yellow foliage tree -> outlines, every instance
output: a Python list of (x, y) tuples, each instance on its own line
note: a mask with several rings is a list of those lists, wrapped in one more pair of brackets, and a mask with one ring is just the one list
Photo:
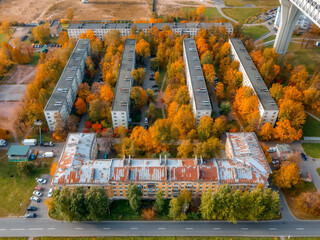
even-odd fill
[(287, 164), (282, 164), (281, 168), (279, 170), (275, 170), (273, 173), (273, 183), (277, 186), (282, 189), (289, 189), (296, 185), (300, 180), (299, 170), (296, 164), (294, 163), (285, 163)]
[(259, 134), (260, 134), (260, 135), (262, 139), (262, 140), (267, 141), (272, 139), (273, 138), (274, 130), (274, 129), (271, 123), (270, 122), (266, 122), (262, 127)]
[(299, 140), (302, 136), (302, 129), (297, 130), (291, 126), (290, 122), (288, 119), (284, 119), (286, 120), (276, 122), (278, 123), (274, 130), (274, 136), (275, 138), (281, 140), (279, 141), (290, 143), (296, 140)]

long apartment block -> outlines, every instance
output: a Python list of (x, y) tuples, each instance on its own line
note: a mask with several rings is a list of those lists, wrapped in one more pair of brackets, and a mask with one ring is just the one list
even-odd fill
[(55, 119), (60, 116), (62, 121), (66, 121), (71, 111), (75, 101), (79, 84), (83, 81), (85, 70), (85, 62), (87, 58), (91, 53), (91, 48), (89, 39), (80, 39), (77, 43), (62, 73), (51, 96), (46, 105), (44, 111), (45, 117), (50, 131), (54, 131), (55, 127)]
[(135, 67), (136, 57), (135, 51), (136, 39), (126, 39), (125, 42), (118, 76), (115, 89), (114, 98), (111, 111), (113, 127), (115, 128), (121, 126), (128, 128), (129, 123), (130, 111), (130, 91), (132, 86), (133, 80), (131, 74)]
[(182, 35), (183, 34), (187, 34), (191, 37), (195, 37), (198, 33), (201, 28), (208, 29), (211, 27), (225, 28), (228, 34), (231, 35), (233, 34), (233, 25), (230, 23), (74, 23), (69, 25), (68, 30), (68, 36), (79, 40), (79, 36), (83, 33), (85, 33), (89, 30), (92, 30), (96, 36), (104, 40), (106, 33), (113, 30), (118, 30), (123, 38), (124, 36), (128, 37), (130, 34), (132, 26), (136, 26), (138, 30), (142, 29), (146, 34), (152, 27), (156, 27), (160, 30), (166, 25), (170, 27), (170, 28), (174, 33)]
[(267, 187), (269, 176), (272, 172), (254, 132), (245, 132), (243, 133), (227, 133), (227, 142), (226, 147), (227, 159), (204, 159), (200, 156), (194, 158), (182, 159), (153, 158), (151, 159), (134, 159), (129, 157), (120, 159), (96, 159), (98, 150), (97, 143), (96, 134), (90, 133), (73, 133), (69, 134), (52, 181), (53, 188), (60, 188), (67, 187), (71, 188), (79, 186), (89, 188), (93, 186), (98, 186), (106, 189), (108, 196), (113, 199), (126, 198), (127, 191), (129, 184), (135, 184), (139, 186), (142, 192), (142, 198), (149, 199), (155, 198), (155, 194), (159, 189), (163, 191), (165, 198), (169, 198), (176, 197), (181, 190), (188, 190), (192, 192), (193, 197), (199, 196), (210, 189), (214, 190), (222, 184), (229, 184), (232, 189), (250, 190), (261, 184)]
[(212, 112), (212, 108), (203, 73), (199, 57), (194, 39), (188, 38), (183, 40), (183, 57), (185, 65), (186, 82), (194, 115), (198, 124), (201, 117), (206, 115), (211, 117)]
[(228, 39), (231, 47), (231, 54), (233, 59), (239, 62), (239, 70), (242, 74), (243, 78), (242, 86), (247, 86), (253, 89), (254, 92), (257, 96), (259, 102), (258, 107), (259, 112), (262, 119), (263, 123), (270, 122), (274, 126), (276, 122), (279, 112), (279, 110), (276, 103), (272, 97), (264, 81), (252, 60), (246, 49), (244, 45), (240, 39)]

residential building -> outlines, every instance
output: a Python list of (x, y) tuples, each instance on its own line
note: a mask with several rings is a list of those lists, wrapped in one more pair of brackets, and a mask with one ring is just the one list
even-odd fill
[(162, 190), (166, 199), (176, 197), (180, 190), (187, 190), (192, 191), (193, 197), (198, 196), (210, 189), (214, 190), (219, 186), (223, 184), (229, 184), (232, 189), (250, 190), (260, 184), (268, 187), (268, 178), (271, 170), (254, 132), (248, 133), (227, 133), (227, 139), (226, 150), (228, 159), (203, 159), (201, 156), (187, 159), (169, 159), (165, 158), (143, 159), (134, 159), (130, 157), (119, 159), (95, 159), (97, 155), (97, 145), (96, 134), (90, 133), (86, 134), (82, 133), (75, 133), (69, 134), (52, 181), (52, 185), (56, 188), (83, 186), (89, 188), (93, 186), (99, 186), (106, 189), (109, 197), (114, 199), (125, 198), (129, 184), (135, 184), (139, 186), (142, 192), (142, 198), (147, 199), (153, 199), (157, 190)]
[(196, 119), (196, 123), (199, 123), (201, 117), (206, 115), (210, 117), (212, 113), (212, 108), (210, 100), (202, 70), (200, 61), (195, 42), (193, 38), (183, 39), (183, 57), (185, 65), (186, 82), (194, 115)]
[(66, 121), (71, 111), (75, 101), (79, 84), (83, 81), (85, 70), (85, 62), (87, 58), (91, 53), (90, 43), (89, 39), (80, 39), (77, 43), (62, 73), (54, 89), (52, 94), (45, 107), (44, 112), (48, 126), (50, 131), (54, 131), (56, 119), (60, 117), (62, 121)]
[(121, 60), (121, 63), (117, 80), (114, 93), (114, 98), (113, 100), (111, 113), (112, 119), (112, 123), (114, 128), (121, 126), (123, 126), (128, 129), (130, 117), (130, 91), (132, 86), (133, 80), (131, 74), (135, 67), (136, 58), (135, 57), (135, 51), (136, 39), (126, 39), (125, 42)]
[(239, 62), (239, 71), (242, 73), (243, 79), (242, 85), (252, 88), (258, 99), (258, 107), (259, 113), (263, 122), (270, 122), (274, 126), (276, 122), (279, 112), (279, 110), (276, 103), (272, 97), (265, 83), (256, 67), (246, 49), (244, 45), (240, 39), (229, 39), (230, 47), (231, 54), (233, 59)]
[(8, 153), (7, 151), (8, 160), (11, 162), (15, 162), (28, 161), (30, 156), (31, 152), (30, 146), (17, 145), (14, 145), (10, 146)]
[[(299, 29), (306, 30), (311, 28), (313, 23), (308, 17), (301, 12), (301, 13), (296, 23), (295, 28), (295, 29)], [(280, 5), (277, 9), (277, 11), (274, 23), (274, 27), (277, 29), (279, 28), (281, 21), (281, 8)]]
[(50, 30), (51, 37), (59, 37), (60, 33), (62, 30), (62, 26), (60, 20), (53, 20), (51, 23), (49, 28)]
[(89, 30), (92, 30), (96, 36), (104, 40), (106, 34), (110, 31), (114, 30), (118, 30), (123, 38), (124, 36), (128, 37), (130, 34), (132, 26), (136, 26), (138, 30), (142, 29), (146, 35), (152, 27), (156, 27), (160, 30), (166, 25), (170, 27), (173, 32), (181, 35), (183, 34), (187, 34), (191, 37), (195, 37), (198, 33), (201, 28), (209, 29), (211, 27), (225, 28), (229, 35), (233, 35), (233, 25), (230, 23), (71, 23), (68, 28), (68, 36), (79, 40), (79, 36), (83, 33), (85, 33)]

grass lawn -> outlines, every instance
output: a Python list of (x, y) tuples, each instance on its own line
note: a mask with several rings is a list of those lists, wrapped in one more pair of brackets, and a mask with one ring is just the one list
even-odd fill
[(311, 74), (319, 69), (320, 61), (320, 48), (318, 47), (314, 47), (306, 49), (304, 48), (300, 48), (300, 44), (296, 43), (290, 43), (289, 46), (288, 50), (288, 54), (293, 54), (293, 55), (292, 59), (288, 62), (294, 66), (303, 65), (305, 65), (310, 74)]
[[(160, 70), (159, 73), (160, 83), (158, 84), (159, 88), (159, 92), (161, 90), (162, 82), (163, 82), (166, 71), (167, 70)], [(163, 91), (165, 89), (164, 87)]]
[(40, 58), (40, 52), (34, 52), (34, 53), (29, 64), (33, 65), (37, 65)]
[(242, 21), (244, 23), (250, 17), (254, 15), (256, 15), (263, 11), (259, 8), (223, 8), (222, 11), (228, 16), (238, 21)]
[(34, 188), (37, 184), (35, 178), (44, 173), (48, 173), (53, 159), (44, 159), (42, 160), (38, 159), (34, 161), (40, 167), (35, 167), (34, 172), (32, 176), (24, 177), (18, 175), (17, 167), (17, 163), (9, 162), (6, 155), (7, 151), (5, 150), (0, 150), (0, 210), (0, 217), (11, 216), (16, 216), (23, 215), (30, 201), (29, 199), (33, 192)]
[[(216, 8), (206, 7), (204, 12), (204, 16), (206, 19), (206, 17), (210, 20), (220, 19), (224, 19), (223, 18), (220, 14)], [(184, 13), (188, 13), (192, 11), (195, 11), (196, 9), (196, 7), (183, 7), (182, 10)]]
[(263, 25), (261, 25), (259, 26), (244, 27), (243, 29), (243, 33), (247, 35), (253, 39), (254, 40), (258, 39), (260, 37), (265, 34), (269, 32), (269, 30)]
[[(229, 237), (144, 237), (138, 236), (140, 237), (93, 237), (95, 238), (93, 239), (102, 240), (232, 240), (277, 240), (280, 238), (274, 237), (270, 238), (266, 237), (233, 237), (235, 236)], [(35, 237), (34, 240), (73, 240), (71, 239), (80, 240), (92, 240), (93, 238), (91, 237)], [(306, 240), (312, 239), (314, 238), (306, 238)]]
[(160, 108), (155, 108), (156, 120), (158, 119), (162, 119), (163, 118), (162, 111)]
[(63, 31), (67, 31), (68, 28), (70, 24), (68, 23), (64, 23), (66, 24), (60, 24), (62, 25), (62, 29)]
[(309, 157), (314, 158), (320, 158), (320, 143), (302, 143), (302, 146), (305, 152)]
[(228, 6), (234, 7), (243, 6), (250, 4), (253, 4), (257, 6), (258, 7), (275, 7), (279, 5), (279, 1), (277, 0), (242, 0), (224, 0), (225, 5)]
[(312, 117), (308, 115), (307, 116), (306, 121), (303, 127), (303, 136), (320, 137), (320, 122)]
[(8, 42), (9, 40), (8, 36), (6, 34), (0, 33), (0, 44), (3, 42)]
[(264, 42), (267, 42), (275, 39), (276, 36), (272, 35), (273, 36), (270, 36), (264, 39)]
[(320, 168), (317, 168), (316, 170), (319, 176), (320, 176)]

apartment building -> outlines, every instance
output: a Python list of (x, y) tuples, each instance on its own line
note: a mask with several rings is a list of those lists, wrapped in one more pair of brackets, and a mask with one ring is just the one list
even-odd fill
[(132, 86), (133, 80), (131, 74), (135, 67), (136, 57), (135, 51), (136, 39), (126, 39), (125, 42), (121, 60), (121, 63), (117, 80), (115, 88), (114, 97), (111, 113), (113, 127), (115, 128), (119, 126), (123, 126), (128, 129), (129, 123), (130, 111), (129, 106), (130, 108), (130, 91)]
[(97, 145), (96, 134), (73, 133), (69, 134), (52, 181), (52, 185), (56, 188), (83, 186), (89, 188), (93, 186), (98, 186), (106, 189), (109, 197), (115, 199), (126, 198), (127, 189), (130, 184), (135, 184), (139, 186), (142, 192), (142, 198), (147, 199), (151, 199), (155, 197), (156, 191), (160, 189), (163, 191), (165, 198), (177, 197), (181, 190), (188, 190), (192, 192), (194, 197), (199, 196), (210, 189), (214, 189), (223, 184), (229, 184), (232, 189), (250, 190), (261, 184), (268, 187), (268, 178), (271, 172), (270, 168), (254, 132), (248, 133), (227, 133), (227, 139), (226, 150), (228, 159), (204, 159), (200, 156), (194, 158), (184, 159), (170, 159), (166, 158), (142, 159), (133, 159), (129, 157), (120, 159), (95, 159), (97, 154)]
[(198, 33), (201, 28), (209, 29), (211, 27), (221, 28), (225, 28), (229, 35), (233, 35), (233, 25), (230, 23), (78, 23), (80, 24), (72, 23), (68, 28), (68, 36), (79, 40), (79, 36), (83, 33), (85, 33), (89, 30), (92, 30), (96, 36), (104, 40), (106, 34), (110, 31), (114, 30), (118, 30), (122, 37), (128, 37), (130, 34), (132, 26), (136, 26), (138, 30), (142, 29), (146, 34), (150, 31), (152, 27), (156, 27), (160, 30), (166, 25), (170, 27), (170, 28), (174, 33), (182, 35), (183, 34), (187, 34), (191, 37), (195, 37)]
[(191, 103), (194, 115), (197, 125), (199, 122), (201, 117), (206, 115), (211, 117), (212, 112), (212, 108), (210, 100), (202, 70), (200, 61), (195, 42), (193, 38), (188, 38), (183, 40), (183, 57), (185, 65), (186, 84), (187, 84), (189, 96), (190, 96), (190, 103)]
[(60, 20), (53, 20), (50, 25), (49, 29), (50, 31), (51, 37), (59, 37), (60, 33), (62, 29), (62, 26)]
[(45, 107), (44, 112), (48, 127), (49, 127), (50, 131), (54, 131), (55, 127), (55, 119), (60, 116), (62, 121), (66, 121), (69, 116), (75, 101), (79, 84), (83, 81), (85, 70), (85, 62), (87, 58), (91, 53), (91, 48), (89, 39), (80, 39), (77, 43), (62, 73), (54, 89), (52, 94)]
[(229, 39), (230, 47), (232, 58), (240, 63), (239, 70), (242, 73), (243, 79), (242, 85), (252, 88), (254, 92), (257, 96), (259, 102), (258, 105), (258, 109), (263, 123), (270, 122), (274, 126), (276, 122), (279, 112), (279, 110), (276, 103), (272, 97), (264, 81), (252, 60), (246, 49), (244, 45), (240, 39)]

